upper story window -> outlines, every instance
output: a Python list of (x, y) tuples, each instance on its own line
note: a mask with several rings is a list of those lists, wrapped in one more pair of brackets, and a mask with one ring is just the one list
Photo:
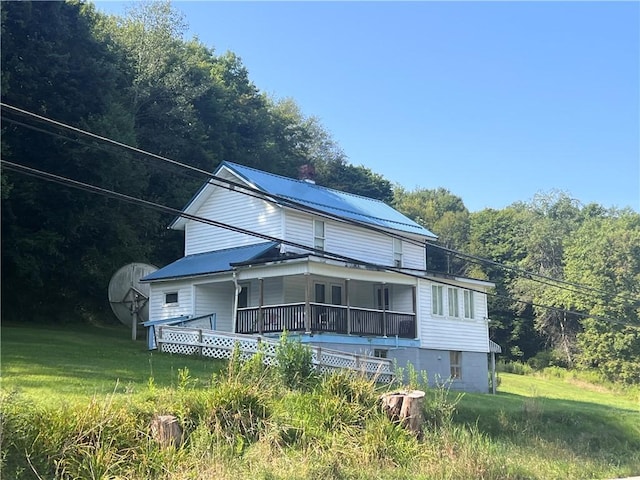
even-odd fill
[(314, 248), (321, 250), (325, 250), (325, 222), (321, 220), (314, 220)]
[(443, 306), (443, 287), (440, 285), (432, 285), (432, 315), (444, 315)]
[(474, 319), (474, 292), (470, 290), (464, 290), (463, 294), (464, 300), (464, 317), (470, 319)]
[(403, 255), (402, 247), (402, 243), (401, 239), (395, 238), (393, 240), (393, 250), (394, 266), (397, 267), (402, 267), (402, 253)]
[(448, 288), (448, 313), (450, 317), (456, 317), (456, 318), (460, 316), (459, 311), (459, 303), (458, 288)]
[(165, 293), (165, 305), (177, 305), (178, 303), (178, 292), (169, 292)]

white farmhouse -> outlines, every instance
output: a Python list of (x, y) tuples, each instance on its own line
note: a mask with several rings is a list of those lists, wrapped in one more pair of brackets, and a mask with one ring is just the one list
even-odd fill
[(489, 340), (486, 290), (494, 285), (485, 281), (434, 274), (426, 271), (426, 243), (436, 239), (434, 234), (382, 202), (326, 188), (309, 181), (287, 178), (225, 161), (217, 168), (213, 178), (201, 188), (169, 228), (185, 231), (185, 257), (143, 278), (150, 284), (149, 317), (152, 322), (175, 318), (189, 318), (211, 315), (216, 330), (245, 334), (276, 335), (285, 330), (298, 336), (302, 342), (343, 351), (396, 359), (400, 367), (410, 362), (418, 370), (426, 371), (431, 382), (452, 380), (452, 387), (470, 391), (488, 391), (488, 354), (494, 344)]

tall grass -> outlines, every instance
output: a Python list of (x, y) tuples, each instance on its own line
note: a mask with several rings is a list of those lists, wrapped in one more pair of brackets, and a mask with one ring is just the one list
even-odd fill
[[(324, 376), (308, 375), (303, 382), (292, 382), (276, 368), (264, 367), (258, 356), (245, 361), (237, 354), (220, 369), (199, 368), (198, 363), (178, 366), (185, 358), (173, 358), (172, 382), (167, 382), (159, 368), (124, 392), (116, 382), (110, 393), (85, 396), (71, 395), (67, 401), (46, 402), (34, 397), (31, 388), (20, 392), (18, 378), (2, 394), (0, 410), (2, 421), (2, 478), (31, 479), (205, 479), (211, 478), (308, 479), (484, 478), (491, 479), (558, 478), (609, 478), (640, 473), (640, 405), (629, 398), (611, 399), (609, 393), (594, 391), (585, 396), (583, 385), (567, 384), (557, 377), (539, 378), (503, 373), (502, 392), (497, 396), (451, 392), (446, 388), (426, 389), (424, 433), (419, 438), (384, 416), (378, 399), (387, 389), (360, 375), (342, 372)], [(175, 415), (184, 431), (184, 442), (179, 446), (161, 447), (148, 429), (153, 416), (161, 414)], [(417, 371), (407, 387), (425, 388)], [(48, 394), (46, 382), (41, 395)]]

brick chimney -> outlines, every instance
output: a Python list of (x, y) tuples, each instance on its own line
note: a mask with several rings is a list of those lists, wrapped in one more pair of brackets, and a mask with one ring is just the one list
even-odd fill
[(309, 183), (315, 184), (315, 179), (316, 175), (315, 168), (310, 164), (304, 164), (298, 168), (299, 179), (305, 181)]

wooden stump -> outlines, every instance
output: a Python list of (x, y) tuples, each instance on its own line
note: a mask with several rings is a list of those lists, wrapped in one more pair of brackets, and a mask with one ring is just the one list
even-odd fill
[(406, 428), (413, 433), (417, 435), (421, 435), (421, 428), (424, 420), (422, 412), (425, 392), (418, 390), (410, 391), (398, 391), (385, 394), (380, 397), (383, 410), (392, 421), (401, 423)]
[(177, 447), (181, 446), (183, 433), (176, 416), (170, 415), (157, 415), (152, 418), (150, 425), (151, 436), (160, 446), (165, 447), (173, 446)]

